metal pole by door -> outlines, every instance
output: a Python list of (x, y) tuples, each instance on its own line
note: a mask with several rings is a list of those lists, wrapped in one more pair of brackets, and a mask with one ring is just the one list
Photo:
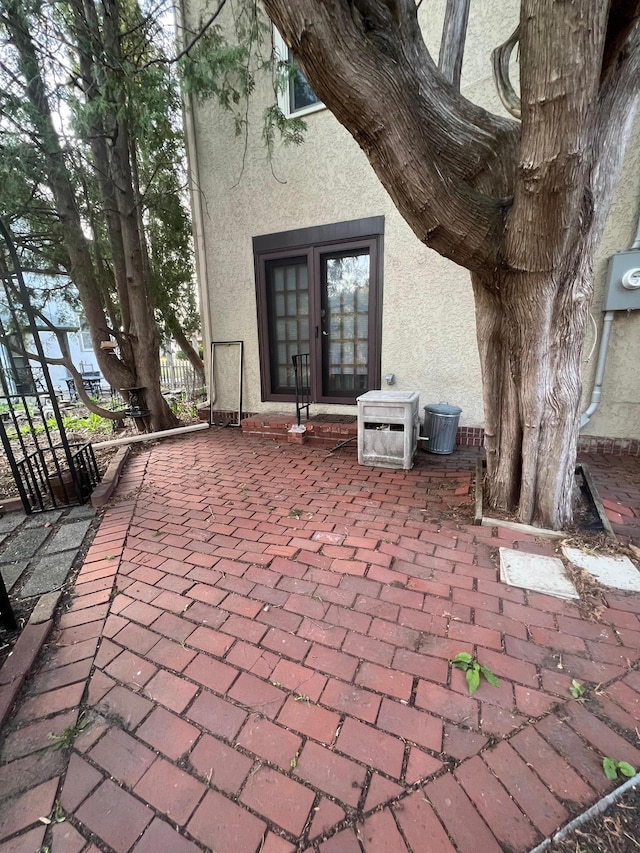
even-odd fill
[(239, 346), (238, 381), (238, 422), (226, 424), (230, 426), (240, 427), (242, 418), (243, 390), (244, 341), (240, 340), (238, 341), (215, 341), (211, 343), (210, 376), (210, 423), (213, 423), (213, 415), (214, 411), (213, 406), (216, 398), (215, 387), (215, 351), (216, 347), (220, 347)]

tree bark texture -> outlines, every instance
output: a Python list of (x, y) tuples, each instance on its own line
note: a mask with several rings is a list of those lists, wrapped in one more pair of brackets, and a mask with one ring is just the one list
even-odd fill
[[(494, 507), (517, 511), (520, 521), (558, 528), (569, 523), (581, 395), (580, 364), (593, 281), (593, 262), (619, 172), (640, 83), (640, 4), (637, 0), (587, 1), (522, 0), (520, 16), (521, 123), (498, 117), (468, 102), (457, 90), (450, 60), (439, 71), (423, 43), (414, 0), (264, 0), (265, 8), (296, 57), (314, 90), (360, 145), (404, 218), (423, 242), (470, 271), (476, 306), (477, 334), (483, 380), (489, 502)], [(445, 30), (445, 56), (458, 56)]]
[(439, 69), (445, 78), (459, 91), (460, 85), (464, 50), (470, 5), (470, 0), (447, 0), (438, 64)]

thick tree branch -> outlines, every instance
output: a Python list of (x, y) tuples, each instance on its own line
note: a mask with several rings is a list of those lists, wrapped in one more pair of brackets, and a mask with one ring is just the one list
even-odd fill
[(204, 376), (205, 366), (197, 351), (193, 347), (184, 332), (177, 317), (173, 313), (170, 317), (166, 318), (167, 325), (174, 339), (188, 360), (194, 368), (201, 376), (204, 383)]
[(443, 75), (454, 87), (458, 92), (460, 88), (460, 83), (470, 5), (470, 0), (447, 0), (447, 5), (438, 62), (439, 69)]
[(521, 119), (521, 101), (512, 84), (510, 78), (509, 65), (512, 52), (518, 42), (520, 30), (519, 25), (508, 40), (495, 49), (492, 53), (492, 65), (494, 81), (500, 100), (507, 111), (516, 119)]
[[(64, 366), (72, 375), (78, 396), (89, 410), (103, 417), (121, 421), (126, 415), (123, 411), (117, 412), (105, 409), (94, 403), (87, 393), (84, 387), (82, 376), (73, 363), (69, 349), (66, 333), (62, 331), (39, 309), (31, 304), (30, 308), (48, 330), (55, 335), (61, 354), (60, 358), (45, 356), (43, 361), (48, 364)], [(0, 339), (7, 348), (25, 358), (42, 363), (42, 359), (36, 354), (29, 352), (17, 346), (14, 339), (8, 336)], [(5, 278), (6, 283), (14, 292), (16, 299), (20, 300), (20, 296), (9, 278)]]
[(88, 410), (106, 419), (121, 420), (127, 416), (124, 410), (114, 411), (102, 408), (93, 401), (85, 390), (81, 374), (68, 356), (55, 357), (45, 356), (43, 360), (36, 354), (21, 348), (7, 338), (2, 338), (2, 343), (13, 352), (29, 360), (54, 365), (64, 366), (72, 375), (78, 396)]
[(518, 128), (512, 121), (495, 116), (464, 99), (439, 72), (423, 41), (413, 0), (398, 0), (391, 5), (378, 0), (327, 0), (320, 5), (312, 0), (264, 0), (265, 9), (292, 50), (314, 90), (360, 145), (394, 202), (421, 241), (470, 270), (494, 268), (497, 262), (496, 247), (503, 223), (504, 199), (511, 192)]

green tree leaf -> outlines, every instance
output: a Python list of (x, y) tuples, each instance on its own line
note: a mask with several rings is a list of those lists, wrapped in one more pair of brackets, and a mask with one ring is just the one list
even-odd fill
[(480, 673), (478, 669), (473, 668), (466, 671), (466, 678), (468, 685), (469, 691), (469, 695), (473, 695), (477, 689), (479, 685), (480, 681)]
[(482, 674), (485, 678), (492, 686), (499, 687), (499, 681), (492, 671), (488, 668), (484, 666), (480, 666), (480, 670)]
[(472, 661), (472, 656), (468, 653), (464, 652), (460, 652), (453, 657), (450, 661), (452, 665), (464, 670), (468, 668)]
[(623, 776), (630, 778), (634, 776), (636, 772), (635, 768), (627, 762), (623, 761), (617, 762), (617, 768)]
[(603, 769), (606, 776), (608, 780), (615, 781), (617, 778), (617, 763), (614, 759), (606, 756), (603, 760)]

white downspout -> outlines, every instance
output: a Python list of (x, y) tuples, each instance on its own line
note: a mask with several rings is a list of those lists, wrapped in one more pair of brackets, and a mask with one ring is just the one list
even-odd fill
[[(580, 420), (580, 430), (587, 424), (598, 407), (600, 402), (605, 368), (612, 323), (614, 315), (614, 311), (608, 311), (604, 313), (602, 333), (599, 350), (593, 390), (590, 402), (588, 407), (582, 414)], [(640, 249), (640, 215), (638, 221), (637, 229), (634, 241), (631, 246), (631, 250)]]
[[(206, 365), (205, 376), (209, 373), (210, 363), (210, 343), (213, 339), (212, 330), (212, 318), (206, 247), (205, 213), (200, 178), (200, 167), (194, 111), (194, 97), (190, 94), (184, 93), (182, 98), (183, 110), (183, 121), (188, 170), (189, 191), (192, 215), (196, 277), (199, 285), (198, 289), (200, 313), (203, 338), (203, 359)], [(186, 44), (186, 29), (184, 0), (179, 0), (174, 6), (174, 15), (177, 47), (180, 51)]]

